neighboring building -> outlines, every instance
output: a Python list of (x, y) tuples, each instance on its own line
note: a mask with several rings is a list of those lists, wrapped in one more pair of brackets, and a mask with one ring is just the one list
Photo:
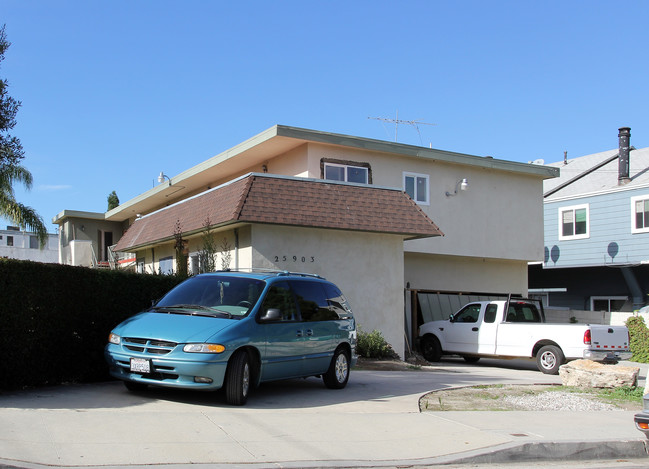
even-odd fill
[(206, 225), (214, 231), (219, 253), (216, 267), (245, 268), (266, 268), (317, 273), (337, 283), (347, 294), (362, 330), (379, 329), (401, 355), (412, 343), (418, 323), (446, 313), (460, 293), (467, 294), (527, 293), (527, 263), (542, 260), (542, 182), (559, 174), (556, 169), (382, 141), (276, 125), (266, 131), (174, 177), (161, 176), (162, 184), (102, 215), (64, 211), (53, 220), (62, 226), (61, 247), (69, 262), (86, 242), (98, 253), (114, 242), (115, 250), (135, 258), (139, 272), (169, 272), (175, 269), (177, 233), (183, 237), (182, 249), (189, 257), (190, 273), (197, 270)]
[(6, 230), (0, 230), (0, 258), (9, 258), (23, 260), (28, 260), (47, 263), (58, 263), (59, 259), (58, 250), (58, 234), (48, 234), (48, 238), (45, 247), (41, 249), (36, 233), (21, 231), (18, 227), (8, 226)]
[(545, 254), (544, 263), (530, 266), (530, 290), (544, 298), (546, 306), (577, 310), (610, 311), (632, 311), (646, 304), (649, 291), (649, 148), (637, 149), (629, 146), (630, 128), (619, 128), (619, 149), (570, 159), (549, 165), (560, 169), (561, 177), (544, 182), (544, 230)]

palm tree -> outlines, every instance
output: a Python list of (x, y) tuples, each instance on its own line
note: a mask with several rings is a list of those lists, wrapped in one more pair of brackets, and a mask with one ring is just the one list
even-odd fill
[(47, 229), (41, 217), (37, 214), (35, 210), (18, 202), (15, 198), (13, 187), (15, 183), (20, 183), (29, 190), (32, 185), (32, 175), (27, 169), (17, 164), (13, 165), (3, 164), (0, 167), (0, 216), (8, 219), (13, 223), (24, 229), (34, 232), (38, 238), (41, 249), (44, 248), (48, 238)]
[[(15, 198), (13, 183), (20, 183), (30, 190), (32, 185), (32, 174), (24, 167), (20, 163), (24, 156), (23, 149), (19, 139), (7, 133), (16, 125), (15, 117), (21, 103), (7, 94), (7, 81), (0, 78), (0, 216), (8, 219), (22, 229), (27, 229), (36, 233), (41, 249), (45, 247), (48, 237), (46, 228), (42, 219), (35, 210), (18, 202)], [(4, 24), (0, 29), (0, 63), (4, 58), (4, 53), (11, 44), (7, 39)]]

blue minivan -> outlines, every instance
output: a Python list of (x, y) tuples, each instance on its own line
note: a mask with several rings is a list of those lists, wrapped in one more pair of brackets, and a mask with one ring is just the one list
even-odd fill
[(285, 272), (255, 272), (221, 271), (191, 277), (174, 288), (151, 308), (124, 321), (111, 331), (105, 353), (111, 375), (122, 380), (129, 390), (144, 390), (148, 385), (157, 386), (211, 390), (224, 388), (227, 402), (233, 405), (245, 405), (251, 388), (263, 382), (298, 377), (322, 376), (325, 386), (334, 389), (344, 388), (348, 381), (351, 367), (355, 364), (356, 326), (351, 309), (341, 290), (332, 283), (316, 275)]

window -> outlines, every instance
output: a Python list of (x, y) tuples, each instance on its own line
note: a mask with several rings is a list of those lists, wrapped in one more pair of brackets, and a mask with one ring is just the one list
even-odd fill
[(7, 246), (13, 246), (14, 244), (14, 240), (13, 236), (7, 236)]
[(632, 233), (644, 233), (649, 232), (649, 196), (645, 196), (631, 197), (631, 212), (632, 216), (631, 229)]
[(564, 207), (559, 209), (559, 240), (584, 239), (589, 237), (589, 205), (578, 205), (580, 206)]
[(496, 318), (498, 307), (496, 304), (488, 304), (485, 311), (484, 322), (487, 323), (494, 323)]
[(472, 304), (467, 306), (459, 312), (453, 317), (453, 322), (460, 322), (477, 323), (478, 319), (480, 313), (481, 305), (477, 304)]
[(270, 309), (274, 308), (279, 309), (281, 313), (282, 321), (293, 321), (297, 319), (297, 310), (293, 295), (287, 282), (277, 282), (270, 287), (260, 309), (262, 315), (266, 313)]
[(303, 281), (292, 281), (291, 286), (295, 294), (300, 311), (302, 320), (307, 322), (339, 319), (339, 315), (330, 310), (327, 296), (323, 287), (319, 282)]
[(368, 182), (368, 175), (369, 171), (367, 167), (330, 163), (324, 163), (324, 179), (328, 180), (367, 184)]
[(611, 312), (620, 311), (621, 309), (627, 301), (627, 297), (623, 296), (616, 296), (606, 297), (596, 296), (591, 298), (591, 311), (602, 311)]
[(31, 236), (29, 237), (30, 249), (39, 249), (39, 244), (37, 236)]
[(162, 274), (166, 274), (170, 275), (173, 274), (173, 257), (169, 256), (170, 257), (161, 258), (159, 261), (159, 273)]
[(425, 205), (429, 205), (429, 176), (427, 175), (403, 172), (403, 184), (404, 190), (413, 200), (419, 204)]

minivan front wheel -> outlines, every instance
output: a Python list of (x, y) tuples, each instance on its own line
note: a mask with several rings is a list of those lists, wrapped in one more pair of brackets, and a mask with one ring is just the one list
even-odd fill
[(345, 387), (348, 381), (350, 372), (350, 362), (348, 353), (344, 349), (340, 348), (335, 351), (335, 352), (328, 370), (323, 376), (323, 379), (325, 386), (331, 389), (341, 389)]
[(231, 405), (245, 405), (250, 391), (251, 378), (250, 361), (248, 355), (244, 350), (239, 350), (232, 358), (227, 369), (226, 376), (226, 383), (225, 390), (227, 403)]

